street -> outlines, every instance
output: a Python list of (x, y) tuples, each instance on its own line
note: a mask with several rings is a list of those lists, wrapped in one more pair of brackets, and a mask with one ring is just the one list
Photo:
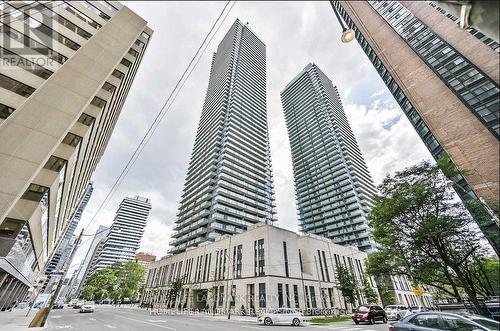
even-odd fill
[(104, 306), (96, 306), (95, 313), (79, 313), (79, 310), (74, 310), (69, 308), (65, 308), (61, 310), (53, 310), (48, 319), (48, 326), (47, 330), (61, 330), (65, 329), (78, 330), (91, 330), (95, 331), (115, 329), (121, 331), (128, 331), (144, 329), (156, 331), (163, 330), (196, 331), (205, 330), (221, 331), (228, 330), (271, 330), (276, 329), (281, 331), (290, 330), (315, 330), (362, 331), (387, 331), (388, 327), (387, 324), (363, 325), (355, 325), (351, 323), (338, 323), (327, 325), (309, 325), (308, 323), (300, 328), (289, 326), (272, 326), (268, 327), (249, 320), (241, 320), (236, 317), (228, 321), (225, 316), (218, 316), (214, 317), (206, 315), (149, 315), (148, 311), (135, 308), (131, 308)]

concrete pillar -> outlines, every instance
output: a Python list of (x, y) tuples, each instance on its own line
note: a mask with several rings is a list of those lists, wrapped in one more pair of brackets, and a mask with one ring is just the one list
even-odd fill
[(20, 282), (16, 279), (12, 280), (10, 285), (1, 302), (0, 303), (0, 311), (1, 311), (5, 310), (12, 300), (13, 297), (15, 293), (16, 292)]
[(2, 285), (3, 289), (1, 293), (0, 294), (0, 311), (1, 309), (6, 301), (7, 301), (9, 296), (10, 296), (10, 292), (15, 284), (16, 280), (17, 279), (12, 278), (9, 283), (5, 284)]

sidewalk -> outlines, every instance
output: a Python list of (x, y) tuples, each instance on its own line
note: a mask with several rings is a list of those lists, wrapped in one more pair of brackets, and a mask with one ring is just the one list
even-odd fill
[(27, 328), (33, 318), (37, 314), (38, 309), (32, 309), (28, 317), (26, 317), (26, 313), (28, 312), (28, 308), (25, 309), (13, 309), (12, 312), (6, 311), (0, 312), (0, 331), (15, 331), (28, 330), (32, 331), (39, 330), (44, 330), (47, 326), (47, 324), (43, 327)]

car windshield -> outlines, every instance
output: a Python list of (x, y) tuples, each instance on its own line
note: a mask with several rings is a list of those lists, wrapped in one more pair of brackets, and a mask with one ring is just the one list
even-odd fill
[(94, 301), (87, 301), (86, 300), (85, 305), (94, 305)]
[(369, 312), (369, 307), (365, 306), (360, 306), (355, 310), (358, 312)]
[(393, 305), (388, 305), (390, 306), (386, 306), (385, 309), (388, 310), (396, 310), (397, 308), (397, 306)]

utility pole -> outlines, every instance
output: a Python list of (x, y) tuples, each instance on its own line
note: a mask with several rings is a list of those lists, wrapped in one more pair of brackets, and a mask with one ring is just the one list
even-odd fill
[[(58, 296), (64, 280), (66, 276), (68, 269), (66, 266), (56, 288), (51, 297), (49, 301), (48, 307), (44, 307), (39, 309), (39, 310), (31, 322), (29, 327), (43, 327), (45, 323), (53, 305)], [(69, 257), (68, 261), (72, 261), (72, 260), (81, 240), (83, 233), (83, 229), (79, 235), (76, 241), (72, 251)]]

